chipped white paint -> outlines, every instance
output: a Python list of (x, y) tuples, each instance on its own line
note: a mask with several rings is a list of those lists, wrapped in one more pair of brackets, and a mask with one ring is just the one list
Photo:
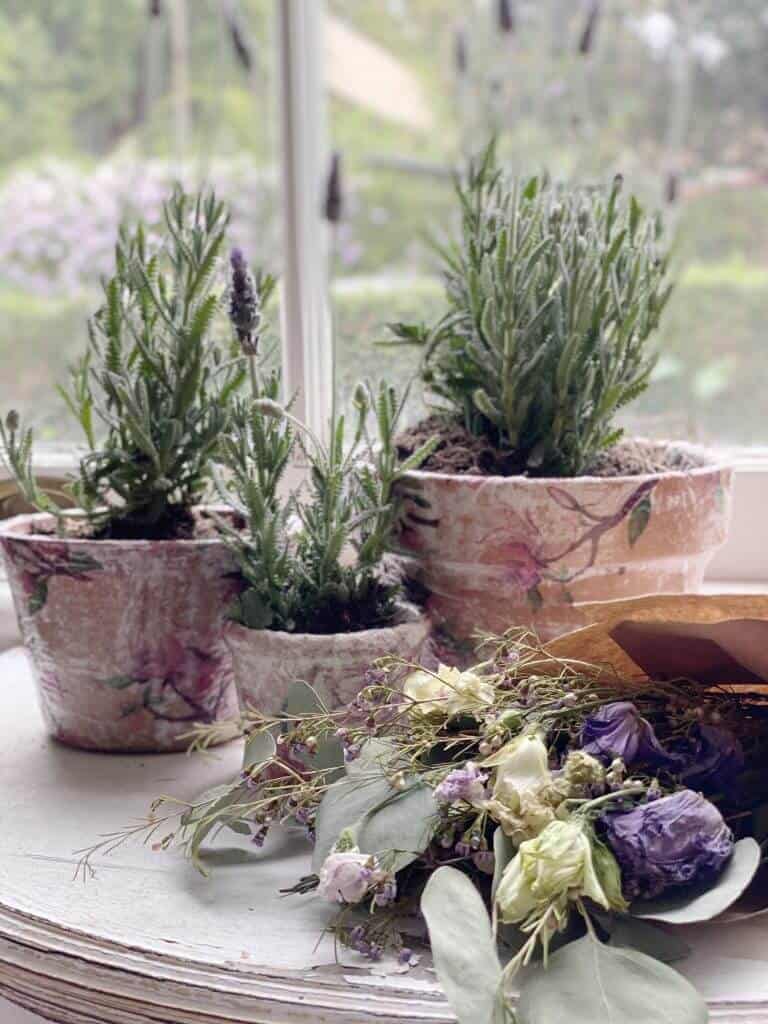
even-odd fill
[[(73, 880), (77, 848), (145, 814), (151, 798), (161, 792), (190, 797), (230, 776), (241, 764), (239, 744), (224, 746), (208, 759), (171, 755), (138, 756), (90, 754), (68, 749), (47, 739), (35, 702), (32, 677), (21, 650), (0, 655), (0, 718), (6, 730), (0, 748), (0, 995), (61, 1024), (225, 1024), (415, 1024), (451, 1021), (426, 963), (407, 975), (374, 977), (354, 955), (344, 955), (344, 965), (336, 964), (331, 940), (317, 941), (330, 909), (316, 898), (279, 896), (278, 890), (308, 870), (307, 849), (301, 840), (283, 834), (261, 852), (220, 836), (211, 879), (200, 878), (181, 858), (132, 844), (96, 862), (96, 877), (86, 884)], [(768, 1024), (768, 922), (760, 919), (689, 933), (698, 950), (684, 968), (710, 999), (713, 1020), (736, 1024)]]

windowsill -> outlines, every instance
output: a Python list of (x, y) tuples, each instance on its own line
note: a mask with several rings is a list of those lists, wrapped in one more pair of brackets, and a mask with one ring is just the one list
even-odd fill
[[(718, 553), (710, 566), (704, 586), (705, 593), (768, 593), (768, 545), (759, 540), (765, 536), (765, 510), (768, 506), (768, 449), (730, 450), (725, 449), (723, 454), (732, 456), (736, 466), (734, 488), (733, 516), (729, 540)], [(60, 445), (42, 448), (35, 462), (36, 469), (41, 476), (57, 476), (71, 471), (75, 466), (75, 449), (71, 446)], [(0, 651), (21, 642), (9, 589), (0, 572)], [(0, 481), (7, 477), (0, 465)]]

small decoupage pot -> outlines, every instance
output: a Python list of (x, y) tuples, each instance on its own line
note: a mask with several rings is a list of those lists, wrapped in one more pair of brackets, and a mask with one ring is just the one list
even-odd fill
[(726, 539), (730, 517), (732, 469), (692, 446), (677, 443), (674, 447), (695, 457), (696, 468), (641, 475), (607, 477), (544, 478), (441, 474), (416, 470), (405, 475), (401, 487), (406, 497), (399, 543), (407, 575), (427, 590), (427, 609), (436, 624), (458, 645), (468, 646), (477, 633), (500, 633), (514, 626), (531, 627), (544, 641), (586, 624), (577, 604), (657, 593), (687, 593), (699, 590), (707, 564)]
[(195, 723), (211, 723), (237, 714), (231, 659), (223, 637), (224, 615), (237, 590), (235, 561), (224, 543), (216, 537), (169, 540), (118, 540), (58, 537), (53, 531), (54, 518), (44, 514), (20, 515), (0, 524), (0, 538), (21, 631), (34, 667), (44, 719), (52, 736), (71, 746), (98, 751), (161, 752), (185, 749), (189, 741), (182, 738)]
[(256, 709), (267, 715), (278, 714), (283, 709), (289, 689), (294, 682), (302, 681), (313, 687), (330, 710), (349, 704), (365, 685), (366, 670), (378, 659), (387, 655), (397, 655), (407, 661), (418, 663), (427, 646), (430, 630), (429, 619), (411, 604), (400, 605), (398, 619), (392, 626), (335, 634), (306, 634), (264, 629), (255, 630), (234, 622), (227, 623), (225, 634), (232, 655), (236, 685), (242, 711)]

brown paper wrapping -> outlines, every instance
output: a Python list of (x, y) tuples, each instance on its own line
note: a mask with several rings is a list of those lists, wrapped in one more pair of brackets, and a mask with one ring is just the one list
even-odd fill
[(740, 689), (768, 690), (768, 598), (767, 594), (656, 595), (624, 600), (580, 604), (579, 609), (593, 623), (549, 642), (546, 648), (554, 657), (608, 667), (626, 679), (666, 679), (686, 677), (708, 685), (731, 685)]

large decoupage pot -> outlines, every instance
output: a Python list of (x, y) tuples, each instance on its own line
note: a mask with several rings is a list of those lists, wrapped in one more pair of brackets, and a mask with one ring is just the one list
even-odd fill
[(237, 589), (234, 558), (217, 537), (162, 541), (69, 539), (48, 532), (54, 519), (43, 514), (19, 515), (0, 526), (0, 537), (22, 635), (32, 659), (45, 723), (53, 737), (72, 746), (103, 751), (143, 752), (183, 750), (189, 743), (182, 738), (196, 722), (210, 723), (238, 713), (230, 655), (223, 638), (224, 614)]
[(392, 626), (338, 634), (301, 634), (272, 630), (253, 630), (234, 622), (227, 623), (226, 636), (232, 655), (236, 684), (242, 710), (256, 709), (269, 716), (282, 712), (291, 684), (299, 680), (313, 687), (329, 709), (345, 706), (353, 700), (366, 683), (366, 672), (376, 660), (388, 655), (398, 655), (406, 661), (417, 663), (426, 652), (430, 631), (429, 619), (413, 606), (404, 604), (400, 609), (399, 620)]
[(696, 592), (700, 587), (707, 564), (726, 538), (730, 515), (732, 470), (693, 446), (675, 445), (701, 463), (691, 470), (613, 477), (542, 478), (439, 474), (421, 471), (408, 473), (401, 484), (407, 497), (399, 542), (405, 551), (404, 562), (408, 575), (426, 588), (428, 613), (454, 641), (465, 643), (478, 633), (499, 633), (514, 625), (534, 627), (544, 641), (585, 624), (577, 603), (630, 597), (652, 593)]

